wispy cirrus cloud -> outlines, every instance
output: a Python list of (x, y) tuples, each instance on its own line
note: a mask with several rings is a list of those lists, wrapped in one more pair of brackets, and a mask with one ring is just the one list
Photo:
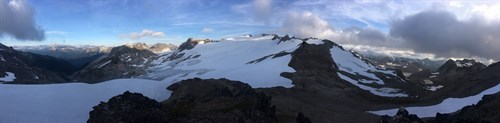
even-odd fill
[(201, 32), (204, 33), (211, 33), (215, 31), (213, 28), (206, 27), (202, 29)]

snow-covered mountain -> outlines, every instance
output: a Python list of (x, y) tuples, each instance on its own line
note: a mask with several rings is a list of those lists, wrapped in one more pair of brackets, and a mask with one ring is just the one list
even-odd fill
[(14, 49), (21, 51), (29, 52), (38, 54), (51, 56), (56, 58), (69, 60), (70, 59), (76, 59), (84, 57), (89, 57), (98, 54), (109, 53), (112, 47), (101, 46), (81, 45), (77, 46), (67, 45), (63, 45), (55, 44), (53, 45), (47, 45), (27, 46), (13, 46)]
[[(0, 84), (0, 98), (9, 100), (0, 100), (0, 122), (70, 122), (75, 121), (84, 123), (93, 106), (127, 90), (141, 93), (158, 101), (162, 101), (168, 98), (172, 92), (165, 88), (173, 83), (192, 78), (202, 78), (197, 80), (215, 78), (224, 78), (249, 84), (256, 91), (272, 97), (272, 104), (276, 106), (276, 115), (282, 116), (286, 119), (297, 116), (297, 112), (302, 112), (314, 121), (323, 122), (334, 121), (338, 122), (347, 121), (356, 121), (360, 122), (373, 121), (375, 114), (393, 114), (397, 106), (409, 106), (408, 110), (423, 116), (431, 116), (437, 112), (446, 113), (453, 112), (464, 106), (478, 101), (482, 95), (497, 93), (500, 81), (500, 62), (485, 67), (478, 63), (469, 60), (448, 62), (439, 69), (439, 73), (428, 70), (422, 70), (406, 78), (401, 71), (378, 66), (356, 53), (345, 49), (332, 41), (313, 38), (304, 39), (270, 34), (236, 37), (219, 40), (201, 39), (189, 39), (177, 49), (161, 53), (155, 53), (149, 50), (149, 46), (142, 44), (126, 45), (113, 48), (110, 52), (95, 59), (84, 68), (73, 75), (69, 81), (77, 80), (78, 83), (35, 85), (20, 85)], [(3, 71), (3, 65), (0, 69), (0, 80), (17, 80), (27, 76), (20, 76), (14, 71)], [(12, 61), (14, 49), (2, 48), (0, 63), (2, 59)], [(432, 79), (446, 75), (465, 75), (456, 81), (444, 81)], [(223, 90), (213, 94), (228, 94)], [(23, 70), (19, 68), (7, 68), (6, 70)], [(461, 74), (462, 69), (471, 73)], [(197, 88), (208, 86), (201, 83)], [(425, 78), (415, 82), (414, 78)], [(21, 64), (17, 62), (6, 62), (4, 63)], [(51, 71), (42, 71), (47, 75)], [(431, 80), (433, 84), (424, 84)], [(116, 79), (118, 78), (135, 78), (133, 79)], [(7, 56), (4, 51), (9, 51)], [(24, 117), (29, 114), (29, 118)]]
[(290, 87), (294, 86), (293, 82), (288, 78), (283, 77), (281, 74), (285, 72), (297, 72), (289, 64), (293, 56), (292, 53), (304, 45), (332, 45), (326, 53), (335, 61), (327, 64), (334, 66), (336, 72), (330, 76), (340, 76), (344, 82), (348, 82), (358, 88), (379, 96), (398, 97), (408, 97), (411, 92), (404, 91), (411, 85), (405, 84), (405, 81), (397, 75), (395, 71), (378, 68), (368, 62), (355, 53), (345, 50), (340, 46), (330, 41), (311, 38), (306, 39), (292, 38), (287, 36), (281, 37), (275, 35), (263, 34), (265, 35), (236, 37), (215, 41), (190, 39), (181, 45), (179, 49), (159, 56), (145, 63), (148, 67), (147, 74), (138, 77), (143, 78), (168, 81), (177, 81), (189, 78), (199, 77), (200, 78), (225, 78), (233, 80), (237, 80), (248, 83), (253, 87), (273, 87), (277, 86)]
[(148, 50), (154, 53), (158, 53), (156, 54), (168, 52), (174, 50), (175, 50), (179, 47), (173, 44), (165, 43), (157, 43), (153, 45), (148, 45), (145, 43), (129, 43), (124, 45), (130, 48), (133, 48), (141, 50)]
[(148, 50), (147, 51), (147, 47), (141, 47), (146, 45), (135, 44), (137, 45), (126, 45), (115, 47), (111, 49), (110, 53), (105, 54), (87, 65), (87, 66), (73, 75), (72, 78), (77, 81), (81, 81), (93, 83), (98, 82), (120, 78), (132, 78), (141, 75), (146, 74), (146, 68), (148, 68), (148, 61), (158, 55)]
[(412, 74), (415, 73), (428, 69), (432, 72), (436, 72), (438, 68), (446, 62), (446, 60), (431, 60), (427, 58), (423, 59), (419, 59), (400, 57), (387, 56), (370, 54), (363, 54), (363, 57), (367, 59), (373, 64), (379, 67), (386, 68), (394, 69), (398, 69), (402, 71), (405, 76), (408, 77)]
[[(96, 82), (120, 78), (138, 78), (160, 80), (173, 82), (196, 77), (201, 78), (224, 78), (246, 82), (255, 88), (280, 86), (285, 87), (291, 87), (296, 86), (298, 82), (294, 83), (292, 78), (288, 77), (284, 77), (284, 73), (293, 73), (302, 68), (295, 68), (297, 65), (291, 65), (291, 61), (298, 49), (309, 50), (318, 50), (318, 48), (324, 47), (322, 51), (319, 55), (326, 56), (325, 59), (330, 61), (323, 62), (325, 66), (332, 66), (328, 75), (339, 79), (329, 80), (323, 80), (328, 82), (327, 86), (338, 85), (357, 88), (378, 96), (391, 97), (408, 97), (417, 95), (417, 91), (412, 88), (412, 84), (406, 83), (404, 77), (400, 77), (401, 73), (397, 74), (394, 70), (379, 68), (375, 66), (355, 53), (344, 49), (331, 41), (312, 38), (302, 39), (286, 36), (281, 37), (273, 34), (264, 34), (255, 36), (245, 36), (228, 38), (220, 40), (198, 39), (189, 38), (186, 42), (182, 43), (178, 49), (167, 52), (157, 55), (148, 50), (149, 46), (142, 44), (127, 45), (119, 47), (113, 48), (110, 53), (105, 55), (91, 63), (83, 70), (74, 75), (74, 79), (80, 81)], [(296, 56), (295, 59), (309, 59)], [(307, 47), (311, 45), (318, 46), (317, 48)]]

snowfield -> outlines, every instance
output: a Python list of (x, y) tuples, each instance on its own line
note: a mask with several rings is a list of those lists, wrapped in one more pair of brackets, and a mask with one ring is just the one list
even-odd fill
[(385, 85), (384, 81), (379, 78), (374, 74), (369, 71), (375, 71), (380, 72), (391, 75), (396, 76), (393, 71), (379, 70), (374, 66), (365, 62), (362, 59), (354, 57), (352, 53), (335, 46), (330, 50), (333, 59), (339, 68), (341, 70), (350, 73), (354, 75), (362, 75), (370, 78), (375, 80), (366, 80), (362, 79), (358, 80), (355, 80), (339, 73), (338, 72), (339, 77), (362, 89), (370, 92), (375, 95), (387, 97), (408, 97), (408, 95), (399, 91), (401, 89), (384, 87), (385, 88), (376, 88), (364, 85), (359, 83), (368, 83), (366, 84), (372, 83), (380, 85)]
[(3, 77), (0, 77), (0, 82), (11, 82), (15, 80), (16, 78), (14, 73), (10, 72), (6, 72), (7, 75)]
[(171, 93), (165, 88), (171, 83), (150, 80), (134, 79), (117, 79), (96, 84), (76, 83), (56, 84), (34, 85), (6, 84), (0, 84), (0, 123), (72, 123), (76, 122), (81, 123), (86, 122), (89, 117), (89, 113), (92, 109), (92, 107), (97, 105), (102, 101), (106, 102), (112, 97), (121, 94), (126, 91), (142, 93), (144, 95), (158, 101), (167, 100)]
[[(283, 72), (295, 72), (295, 70), (287, 65), (291, 59), (290, 54), (280, 56), (276, 55), (282, 52), (290, 53), (294, 51), (302, 41), (298, 39), (294, 39), (287, 41), (278, 43), (280, 40), (271, 40), (274, 36), (264, 36), (262, 37), (235, 37), (220, 41), (201, 44), (197, 45), (192, 49), (165, 55), (152, 62), (155, 65), (147, 71), (150, 73), (143, 76), (145, 78), (166, 81), (175, 81), (197, 77), (202, 79), (219, 78), (225, 78), (245, 82), (255, 88), (266, 87), (274, 87), (278, 86), (287, 87), (293, 87), (292, 81), (279, 75)], [(166, 60), (170, 55), (183, 54), (182, 57), (172, 60)], [(262, 61), (255, 61), (260, 59)]]
[[(459, 110), (465, 106), (475, 104), (479, 102), (482, 98), (484, 95), (493, 94), (499, 92), (500, 92), (500, 84), (497, 85), (484, 91), (479, 94), (476, 95), (463, 98), (449, 98), (438, 104), (430, 106), (414, 107), (407, 107), (406, 110), (408, 110), (410, 114), (416, 114), (420, 117), (434, 117), (438, 112), (441, 113), (450, 113), (455, 112)], [(372, 113), (378, 115), (387, 115), (392, 116), (396, 114), (399, 108), (395, 108), (395, 109), (382, 110), (378, 111), (369, 111), (367, 112)]]

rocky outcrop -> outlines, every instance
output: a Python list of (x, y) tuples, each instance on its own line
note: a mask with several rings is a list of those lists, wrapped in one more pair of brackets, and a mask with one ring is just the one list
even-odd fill
[(160, 103), (154, 100), (144, 96), (139, 93), (131, 93), (127, 91), (122, 94), (111, 98), (108, 102), (102, 102), (98, 105), (93, 107), (93, 109), (90, 113), (89, 112), (90, 116), (87, 122), (90, 123), (126, 123), (149, 122), (157, 122), (155, 123), (164, 122), (168, 122), (171, 118)]
[(466, 59), (462, 60), (457, 60), (455, 61), (450, 59), (437, 70), (439, 73), (438, 79), (441, 81), (445, 82), (449, 82), (464, 78), (475, 75), (476, 74), (487, 67), (487, 66), (474, 60), (470, 60)]
[(211, 40), (207, 39), (200, 39), (188, 38), (188, 40), (180, 45), (178, 48), (179, 52), (185, 50), (189, 50), (193, 48), (198, 44), (202, 44), (212, 42)]
[(304, 88), (316, 86), (337, 87), (342, 87), (346, 86), (339, 82), (341, 79), (337, 76), (337, 72), (338, 68), (335, 63), (330, 54), (330, 48), (334, 45), (333, 42), (325, 41), (324, 44), (320, 45), (309, 44), (304, 41), (295, 51), (291, 53), (292, 57), (291, 61), (289, 62), (289, 66), (293, 68), (297, 72), (291, 73), (282, 73), (281, 76), (291, 79), (296, 86), (297, 87), (304, 87)]
[(72, 78), (77, 81), (87, 82), (90, 83), (94, 83), (120, 78), (127, 78), (136, 77), (145, 74), (148, 67), (150, 59), (158, 55), (146, 49), (142, 49), (131, 48), (130, 46), (122, 45), (124, 46), (119, 46), (112, 49), (110, 53), (102, 56), (96, 60), (92, 62), (80, 71), (74, 74)]
[(282, 42), (284, 42), (292, 39), (295, 37), (289, 37), (289, 35), (286, 35), (282, 37), (277, 36), (279, 35), (273, 35), (275, 36), (271, 39), (274, 40), (279, 40), (278, 44)]
[(149, 50), (155, 53), (161, 53), (170, 51), (174, 50), (178, 48), (176, 45), (170, 44), (161, 43), (157, 43), (149, 47)]
[(475, 105), (467, 106), (463, 108), (458, 112), (453, 114), (443, 114), (437, 113), (435, 118), (429, 121), (429, 123), (496, 123), (500, 122), (500, 93), (495, 93), (497, 94), (487, 95), (483, 96), (482, 100), (480, 101)]
[(225, 79), (210, 79), (204, 80), (196, 78), (181, 81), (171, 85), (167, 88), (173, 92), (169, 99), (161, 103), (143, 96), (142, 94), (126, 92), (124, 94), (113, 97), (107, 102), (102, 102), (98, 105), (94, 107), (87, 122), (92, 123), (122, 122), (126, 123), (131, 122), (164, 122), (187, 123), (213, 123), (217, 122), (228, 123), (273, 123), (277, 122), (275, 114), (275, 107), (271, 105), (270, 98), (261, 92), (255, 92), (249, 85), (237, 81), (233, 81)]
[(313, 123), (311, 121), (308, 117), (304, 116), (305, 115), (301, 112), (299, 112), (296, 118), (296, 122), (299, 123)]
[(168, 89), (173, 91), (171, 97), (163, 103), (168, 107), (168, 111), (176, 115), (176, 122), (229, 122), (252, 123), (257, 122), (264, 123), (277, 122), (275, 115), (275, 108), (271, 105), (270, 98), (262, 93), (256, 93), (249, 85), (237, 81), (233, 81), (225, 79), (208, 79), (204, 80), (196, 78), (181, 81), (168, 87)]
[(416, 115), (414, 114), (409, 114), (409, 113), (405, 108), (401, 107), (398, 111), (395, 116), (392, 117), (387, 115), (381, 116), (380, 120), (376, 123), (423, 123), (425, 122)]

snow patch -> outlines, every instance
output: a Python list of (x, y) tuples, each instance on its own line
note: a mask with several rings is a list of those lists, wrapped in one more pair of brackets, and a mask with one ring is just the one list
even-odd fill
[(459, 67), (468, 67), (473, 66), (473, 63), (468, 62), (462, 63), (459, 61), (455, 61), (456, 66)]
[(372, 93), (373, 94), (380, 96), (387, 97), (408, 97), (408, 95), (407, 94), (399, 93), (400, 90), (398, 89), (383, 87), (385, 88), (375, 88), (360, 84), (359, 83), (359, 82), (341, 74), (338, 74), (340, 78), (341, 78), (355, 85), (364, 90), (366, 90)]
[(0, 60), (6, 62), (8, 62), (2, 57), (4, 56), (0, 55)]
[(433, 84), (433, 81), (432, 81), (428, 79), (424, 79), (423, 82), (424, 80), (424, 84)]
[(442, 88), (443, 87), (445, 86), (439, 85), (436, 86), (431, 86), (425, 87), (425, 89), (431, 91), (435, 91)]
[(7, 75), (3, 77), (0, 77), (0, 81), (7, 82), (11, 82), (15, 80), (16, 78), (14, 73), (10, 72), (6, 72)]
[(310, 44), (320, 45), (324, 43), (323, 40), (315, 39), (310, 39), (306, 41), (309, 45)]
[(112, 60), (110, 60), (106, 62), (97, 67), (97, 68), (101, 68), (106, 65), (110, 63)]

